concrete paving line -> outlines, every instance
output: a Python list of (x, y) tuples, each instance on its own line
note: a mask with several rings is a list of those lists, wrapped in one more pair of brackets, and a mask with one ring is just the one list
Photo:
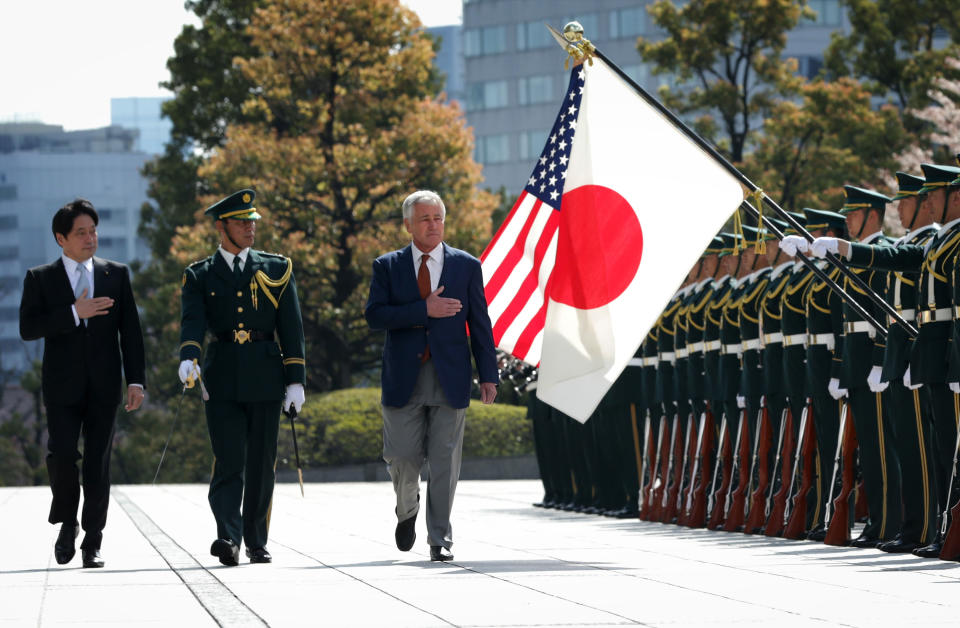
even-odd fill
[(267, 626), (267, 622), (239, 599), (233, 592), (168, 535), (141, 509), (122, 491), (114, 488), (112, 495), (131, 520), (138, 530), (188, 588), (201, 605), (219, 626)]
[[(577, 606), (616, 617), (625, 621), (632, 625), (648, 626), (652, 628), (653, 624), (646, 624), (626, 616), (601, 608), (582, 603), (501, 577), (467, 567), (455, 561), (444, 562), (443, 566), (455, 566), (478, 575), (488, 577), (515, 586), (522, 588), (541, 595), (570, 603)], [(359, 582), (420, 611), (435, 617), (452, 626), (457, 626), (436, 614), (414, 605), (368, 582), (354, 576), (338, 568), (325, 563), (319, 559), (290, 546), (273, 540), (273, 544), (278, 545), (317, 563)], [(623, 625), (618, 621), (616, 625)]]

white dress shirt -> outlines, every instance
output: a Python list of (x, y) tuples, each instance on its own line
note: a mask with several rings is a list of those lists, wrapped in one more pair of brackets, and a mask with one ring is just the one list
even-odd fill
[[(77, 284), (80, 279), (78, 267), (82, 263), (87, 272), (88, 282), (86, 298), (94, 298), (94, 292), (93, 264), (92, 257), (82, 262), (78, 262), (63, 254), (61, 256), (71, 288), (76, 295)], [(72, 312), (75, 320), (75, 325), (79, 326), (81, 322), (75, 305), (71, 305)]]
[(233, 271), (234, 257), (240, 257), (240, 262), (239, 264), (241, 271), (244, 269), (247, 256), (250, 250), (250, 247), (244, 248), (238, 254), (233, 254), (227, 251), (221, 246), (217, 249), (223, 257), (231, 271)]
[(412, 244), (414, 267), (414, 277), (418, 277), (421, 263), (421, 259), (425, 254), (427, 257), (427, 267), (430, 274), (431, 288), (431, 292), (436, 291), (438, 286), (443, 267), (443, 244), (441, 243), (428, 253), (424, 253), (414, 244)]

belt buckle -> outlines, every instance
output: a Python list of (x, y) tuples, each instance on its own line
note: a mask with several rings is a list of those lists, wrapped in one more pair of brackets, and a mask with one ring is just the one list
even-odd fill
[(235, 343), (242, 344), (252, 341), (250, 332), (247, 330), (233, 330), (233, 339)]

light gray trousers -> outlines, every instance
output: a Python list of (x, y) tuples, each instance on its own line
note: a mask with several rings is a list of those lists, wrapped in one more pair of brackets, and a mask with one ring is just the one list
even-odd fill
[(461, 464), (466, 409), (456, 409), (449, 406), (437, 378), (433, 361), (429, 360), (421, 366), (417, 382), (408, 403), (402, 407), (382, 406), (384, 425), (384, 449), (383, 454), (396, 496), (396, 513), (399, 522), (417, 515), (419, 508), (419, 485), (421, 468), (426, 460), (427, 493), (426, 506), (426, 521), (429, 545), (451, 548), (453, 543), (450, 516)]

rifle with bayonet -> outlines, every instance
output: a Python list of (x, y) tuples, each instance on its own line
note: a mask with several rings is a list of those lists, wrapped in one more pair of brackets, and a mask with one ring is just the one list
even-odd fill
[(675, 415), (673, 422), (666, 479), (666, 485), (663, 494), (659, 521), (666, 523), (672, 523), (677, 516), (677, 498), (683, 479), (684, 468), (681, 459), (684, 451), (683, 432), (680, 422), (679, 415)]
[(713, 447), (714, 423), (712, 413), (708, 407), (702, 415), (698, 430), (697, 449), (691, 476), (691, 485), (685, 509), (685, 525), (694, 528), (704, 527), (706, 518), (706, 505), (707, 499), (706, 492), (709, 486), (710, 478), (710, 457)]
[(762, 403), (758, 418), (758, 422), (754, 443), (751, 482), (756, 478), (756, 484), (751, 493), (747, 505), (748, 512), (744, 526), (744, 532), (750, 534), (761, 533), (768, 514), (767, 493), (771, 483), (771, 470), (769, 458), (772, 445), (772, 429), (768, 410), (766, 403)]
[(799, 438), (792, 476), (791, 483), (792, 488), (791, 495), (787, 502), (784, 518), (783, 538), (792, 539), (803, 539), (806, 531), (807, 505), (807, 497), (812, 487), (814, 475), (814, 460), (816, 453), (816, 436), (814, 427), (812, 401), (808, 397), (807, 406), (801, 419)]
[(638, 500), (638, 517), (643, 520), (647, 519), (650, 506), (648, 497), (652, 488), (655, 473), (651, 463), (655, 464), (653, 459), (655, 455), (655, 451), (652, 440), (651, 418), (648, 410), (644, 423), (644, 445), (642, 463), (639, 480), (640, 484), (640, 488)]
[(725, 518), (722, 529), (729, 532), (740, 530), (744, 527), (746, 498), (749, 493), (751, 479), (749, 427), (747, 417), (747, 410), (743, 409), (740, 416), (731, 476), (737, 478), (737, 485), (735, 489), (729, 490), (725, 510)]
[(708, 529), (716, 529), (722, 524), (724, 512), (725, 498), (731, 481), (732, 459), (732, 450), (730, 442), (728, 421), (725, 415), (721, 422), (715, 467), (711, 485), (711, 491), (707, 508), (709, 514), (707, 524)]
[[(769, 495), (766, 505), (766, 523), (764, 527), (763, 534), (767, 536), (779, 536), (782, 532), (784, 525), (784, 517), (786, 506), (789, 496), (792, 476), (790, 462), (794, 454), (795, 442), (792, 411), (788, 405), (782, 412), (778, 437), (778, 442)], [(807, 413), (805, 408), (803, 414)]]
[[(843, 402), (840, 420), (839, 435), (825, 514), (824, 524), (826, 528), (825, 545), (848, 546), (851, 540), (850, 529), (851, 516), (850, 501), (855, 487), (856, 477), (855, 457), (857, 444), (855, 425), (848, 415), (849, 409), (848, 404)], [(842, 475), (840, 490), (835, 499), (832, 497), (839, 471)]]
[(650, 496), (651, 507), (648, 521), (660, 521), (665, 485), (667, 481), (667, 470), (669, 462), (670, 429), (666, 415), (661, 415), (658, 433), (657, 450), (657, 463), (654, 468), (654, 481)]
[(686, 499), (692, 485), (694, 472), (693, 465), (697, 452), (696, 447), (697, 443), (695, 435), (693, 413), (688, 415), (685, 437), (685, 442), (683, 446), (683, 457), (681, 465), (681, 477), (674, 505), (677, 519), (677, 525), (686, 525)]
[[(958, 459), (958, 452), (960, 452), (960, 427), (958, 427), (953, 460), (953, 464), (950, 483), (947, 488), (947, 498), (941, 520), (941, 533), (943, 540), (939, 559), (953, 561), (960, 560), (960, 520), (960, 478), (957, 473)], [(955, 401), (958, 397), (954, 395)]]

